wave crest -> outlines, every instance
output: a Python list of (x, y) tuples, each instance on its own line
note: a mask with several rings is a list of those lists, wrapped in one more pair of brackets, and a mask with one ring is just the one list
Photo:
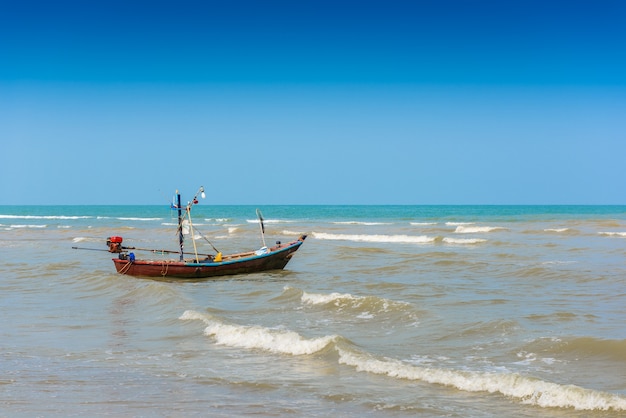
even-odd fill
[(365, 309), (369, 312), (380, 313), (385, 313), (393, 311), (398, 311), (402, 312), (412, 305), (408, 303), (404, 302), (393, 301), (375, 296), (355, 296), (348, 293), (340, 294), (342, 293), (319, 294), (303, 292), (301, 297), (301, 301), (306, 304), (313, 305), (331, 305), (340, 309), (356, 309), (361, 310)]
[(456, 227), (455, 233), (487, 233), (500, 230), (506, 230), (506, 228), (502, 227), (477, 226), (466, 226), (460, 225)]
[[(626, 411), (626, 398), (619, 395), (580, 387), (573, 385), (565, 385), (544, 381), (536, 378), (523, 376), (516, 373), (497, 373), (424, 367), (389, 358), (379, 359), (370, 354), (357, 349), (348, 341), (337, 335), (333, 335), (308, 339), (295, 332), (258, 326), (248, 326), (228, 324), (208, 314), (188, 310), (180, 316), (180, 320), (202, 320), (206, 325), (205, 334), (214, 338), (218, 344), (233, 347), (249, 349), (257, 349), (279, 354), (306, 355), (317, 353), (327, 349), (334, 349), (338, 355), (337, 363), (353, 367), (360, 372), (382, 375), (397, 379), (416, 380), (451, 387), (468, 392), (479, 392), (498, 393), (516, 399), (521, 403), (545, 407), (572, 408), (580, 410)], [(340, 300), (344, 296), (337, 296), (335, 300)]]
[(338, 336), (334, 335), (308, 339), (295, 332), (278, 329), (272, 329), (259, 326), (248, 326), (227, 324), (210, 316), (193, 311), (187, 311), (179, 318), (183, 320), (202, 320), (207, 326), (204, 331), (205, 335), (213, 337), (218, 345), (249, 349), (258, 349), (274, 353), (296, 355), (307, 355), (319, 352), (337, 340)]
[(626, 232), (599, 232), (600, 235), (614, 237), (626, 237)]
[(361, 242), (386, 243), (403, 243), (424, 244), (433, 243), (436, 239), (435, 237), (421, 236), (395, 235), (371, 235), (363, 234), (359, 235), (353, 234), (339, 234), (321, 233), (313, 232), (312, 234), (314, 238), (322, 240), (339, 240)]
[(461, 245), (464, 244), (478, 244), (486, 242), (488, 240), (484, 239), (476, 238), (472, 239), (452, 238), (444, 237), (442, 241), (447, 244)]
[(614, 394), (587, 389), (572, 385), (562, 385), (520, 375), (515, 373), (505, 374), (440, 369), (408, 365), (400, 361), (391, 359), (380, 360), (356, 351), (337, 348), (340, 363), (354, 367), (359, 371), (388, 376), (393, 378), (424, 381), (430, 383), (453, 387), (464, 391), (498, 393), (518, 399), (523, 403), (546, 407), (573, 408), (579, 410), (607, 410), (622, 411), (626, 410), (626, 398)]

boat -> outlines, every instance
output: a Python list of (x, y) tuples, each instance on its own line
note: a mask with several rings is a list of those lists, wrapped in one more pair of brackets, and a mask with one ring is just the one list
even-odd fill
[[(193, 240), (193, 252), (184, 252), (184, 236), (186, 232), (195, 232), (191, 218), (191, 211), (193, 206), (199, 203), (198, 194), (205, 198), (204, 188), (200, 187), (193, 199), (183, 209), (180, 193), (176, 191), (175, 200), (171, 208), (178, 211), (178, 251), (144, 249), (124, 246), (122, 236), (112, 236), (107, 239), (108, 252), (117, 253), (118, 257), (112, 259), (117, 272), (124, 275), (155, 278), (195, 279), (255, 273), (272, 270), (280, 270), (284, 268), (303, 243), (307, 236), (303, 234), (298, 239), (284, 243), (277, 241), (275, 245), (268, 247), (265, 243), (265, 229), (262, 215), (257, 208), (263, 246), (259, 249), (232, 254), (222, 254), (207, 239), (216, 254), (198, 254), (195, 240)], [(146, 259), (137, 257), (134, 251), (148, 251), (162, 255), (178, 253), (178, 259), (167, 258), (157, 259)]]

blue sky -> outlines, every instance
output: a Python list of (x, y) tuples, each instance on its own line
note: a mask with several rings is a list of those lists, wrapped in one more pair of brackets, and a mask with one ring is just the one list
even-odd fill
[(0, 1), (0, 204), (159, 204), (177, 188), (190, 195), (204, 184), (212, 204), (626, 204), (626, 1), (443, 1), (235, 1)]

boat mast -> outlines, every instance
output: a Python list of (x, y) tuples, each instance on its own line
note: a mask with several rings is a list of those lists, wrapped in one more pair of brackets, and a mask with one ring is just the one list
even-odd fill
[(180, 250), (180, 261), (184, 261), (183, 249), (184, 251), (184, 239), (182, 225), (182, 218), (181, 197), (179, 192), (178, 190), (176, 191), (177, 197), (178, 219), (179, 242)]

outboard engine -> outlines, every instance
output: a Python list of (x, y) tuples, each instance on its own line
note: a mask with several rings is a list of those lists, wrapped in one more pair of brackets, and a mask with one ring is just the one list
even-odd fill
[(114, 253), (120, 253), (123, 251), (122, 242), (123, 242), (123, 238), (119, 236), (113, 236), (108, 238), (106, 243), (109, 248), (109, 252)]

